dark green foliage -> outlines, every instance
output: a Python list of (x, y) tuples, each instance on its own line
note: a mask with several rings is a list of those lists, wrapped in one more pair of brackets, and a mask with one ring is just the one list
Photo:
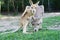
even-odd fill
[[(17, 6), (18, 6), (18, 10), (20, 13), (23, 9), (23, 12), (25, 8), (27, 5), (31, 5), (29, 4), (29, 0), (13, 0), (14, 2), (14, 6), (13, 8), (12, 0), (4, 0), (0, 0), (1, 1), (3, 1), (5, 3), (3, 4), (2, 5), (1, 11), (7, 11), (8, 9), (8, 1), (9, 1), (9, 11), (14, 11), (14, 9), (16, 11), (17, 10)], [(38, 1), (40, 1), (39, 5), (42, 5), (43, 4), (45, 8), (45, 11), (49, 12), (47, 11), (49, 11), (53, 12), (51, 11), (60, 11), (60, 0), (49, 0), (49, 3), (48, 0), (31, 0), (35, 3)], [(22, 4), (22, 2), (23, 2), (23, 3)], [(42, 2), (43, 2), (43, 3), (42, 4)], [(48, 4), (49, 4), (49, 5), (48, 6)], [(22, 5), (23, 5), (23, 6), (22, 7)], [(15, 9), (14, 8), (15, 6)]]

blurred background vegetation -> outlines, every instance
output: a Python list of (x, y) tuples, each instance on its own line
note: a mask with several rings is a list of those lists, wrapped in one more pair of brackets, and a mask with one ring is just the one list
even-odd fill
[[(6, 12), (10, 13), (11, 12), (16, 12), (14, 13), (23, 12), (26, 6), (29, 5), (30, 5), (29, 2), (29, 0), (0, 0), (0, 11), (1, 13), (4, 12), (3, 14)], [(45, 12), (60, 12), (60, 0), (31, 0), (35, 3), (38, 1), (40, 1), (39, 5), (44, 5), (45, 9)]]

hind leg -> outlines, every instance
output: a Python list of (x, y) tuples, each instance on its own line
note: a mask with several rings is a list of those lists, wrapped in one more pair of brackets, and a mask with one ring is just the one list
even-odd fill
[(32, 32), (27, 32), (27, 30), (28, 22), (24, 24), (26, 25), (23, 26), (23, 33), (26, 34), (32, 34)]
[(28, 22), (26, 22), (23, 26), (23, 33), (27, 33), (27, 28)]

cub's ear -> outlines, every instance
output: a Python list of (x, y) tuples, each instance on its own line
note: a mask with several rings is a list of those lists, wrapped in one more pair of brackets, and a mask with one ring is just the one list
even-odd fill
[(39, 1), (35, 4), (38, 5), (40, 1)]
[(30, 6), (27, 6), (27, 9), (30, 9)]
[(32, 0), (29, 0), (30, 5), (32, 5), (33, 4)]

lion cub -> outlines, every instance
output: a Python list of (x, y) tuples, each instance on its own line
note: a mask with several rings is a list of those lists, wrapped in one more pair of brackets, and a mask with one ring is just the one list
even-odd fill
[(27, 33), (26, 30), (28, 29), (26, 29), (29, 22), (32, 18), (34, 15), (30, 7), (28, 6), (27, 5), (26, 9), (22, 15), (20, 21), (20, 25), (23, 29), (23, 33)]

